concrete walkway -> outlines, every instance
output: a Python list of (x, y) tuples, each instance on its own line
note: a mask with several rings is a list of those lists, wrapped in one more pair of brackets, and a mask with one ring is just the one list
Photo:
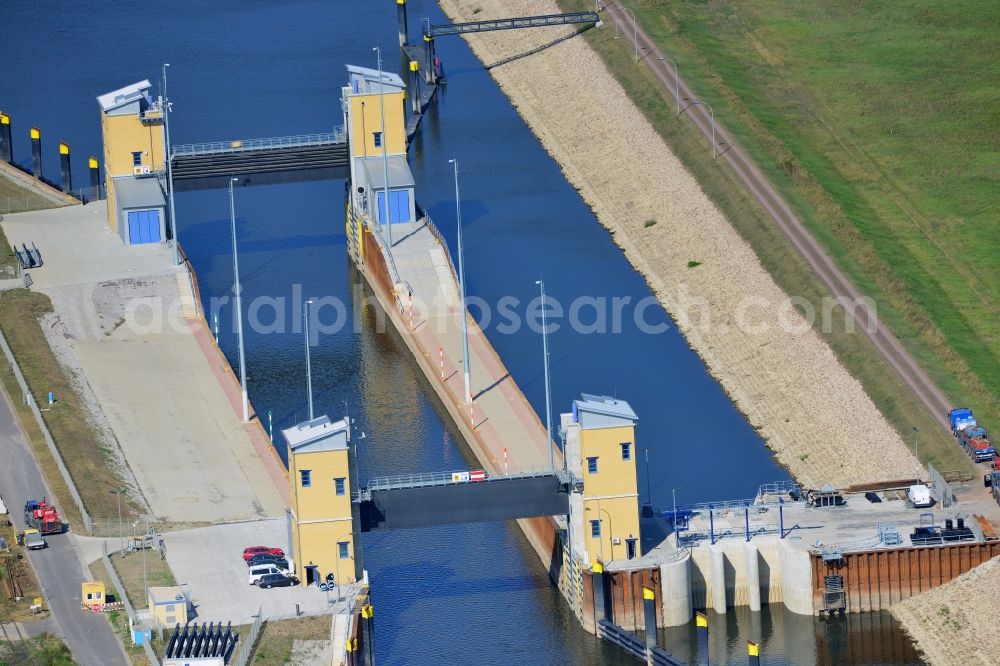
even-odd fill
[[(417, 222), (407, 228), (393, 228), (395, 237), (392, 252), (401, 282), (406, 283), (412, 291), (414, 304), (412, 315), (404, 297), (403, 319), (425, 359), (439, 369), (435, 376), (454, 408), (472, 428), (476, 440), (488, 459), (483, 463), (493, 473), (539, 470), (548, 465), (545, 428), (472, 317), (468, 316), (471, 391), (474, 399), (471, 409), (466, 403), (462, 362), (461, 308), (456, 281), (444, 248), (428, 226)], [(555, 465), (561, 468), (562, 454), (553, 444)], [(443, 354), (443, 380), (440, 368), (442, 350)]]
[(160, 520), (181, 522), (234, 520), (283, 515), (286, 503), (278, 489), (286, 485), (273, 454), (254, 431), (245, 427), (231, 403), (232, 381), (219, 369), (221, 354), (204, 349), (207, 334), (200, 319), (184, 319), (177, 276), (185, 268), (174, 266), (172, 252), (164, 243), (128, 247), (107, 227), (105, 203), (5, 216), (3, 227), (11, 242), (36, 243), (45, 265), (31, 272), (35, 288), (51, 298), (69, 348), (59, 359), (74, 374), (82, 375), (88, 393), (92, 391), (92, 411), (105, 418), (153, 515)]

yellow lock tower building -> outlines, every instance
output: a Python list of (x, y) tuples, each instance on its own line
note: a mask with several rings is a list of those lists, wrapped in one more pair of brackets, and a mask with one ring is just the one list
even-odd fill
[(150, 96), (151, 85), (147, 79), (101, 95), (97, 98), (101, 111), (103, 150), (108, 221), (110, 228), (118, 234), (126, 245), (137, 245), (163, 242), (167, 239), (166, 204), (161, 178), (165, 175), (165, 154), (166, 150), (162, 102)]
[(583, 481), (583, 491), (571, 498), (569, 536), (574, 554), (579, 561), (589, 563), (631, 559), (641, 556), (639, 524), (639, 508), (636, 464), (635, 427), (638, 417), (626, 401), (606, 396), (583, 394), (581, 399), (573, 401), (572, 414), (562, 414), (562, 425), (568, 468)]
[(332, 580), (339, 584), (352, 583), (364, 577), (360, 553), (360, 533), (354, 528), (357, 524), (352, 496), (357, 487), (350, 438), (350, 421), (348, 417), (334, 422), (325, 415), (281, 431), (287, 443), (288, 470), (291, 487), (291, 536), (290, 551), (296, 574), (304, 586)]

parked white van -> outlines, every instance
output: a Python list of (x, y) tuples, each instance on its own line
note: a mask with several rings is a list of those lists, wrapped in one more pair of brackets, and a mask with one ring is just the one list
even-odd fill
[(933, 503), (929, 488), (921, 484), (910, 486), (907, 492), (907, 496), (914, 508), (920, 508), (931, 507)]
[[(262, 576), (270, 574), (278, 574), (287, 575), (291, 572), (287, 570), (281, 569), (272, 564), (269, 564), (252, 567), (249, 571), (248, 581), (250, 585), (256, 585)], [(291, 563), (289, 563), (289, 567), (292, 567)]]

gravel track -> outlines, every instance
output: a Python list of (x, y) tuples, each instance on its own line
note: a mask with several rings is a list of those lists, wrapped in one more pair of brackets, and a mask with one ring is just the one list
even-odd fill
[[(754, 254), (628, 97), (598, 55), (581, 39), (573, 38), (531, 56), (491, 69), (492, 76), (610, 233), (674, 319), (689, 342), (753, 426), (758, 429), (778, 459), (800, 482), (811, 486), (897, 479), (912, 475), (915, 458), (854, 378), (842, 367), (829, 347), (794, 309)], [(571, 30), (564, 27), (469, 35), (465, 37), (481, 62), (492, 63), (549, 42)], [(521, 0), (484, 3), (467, 0), (441, 0), (442, 9), (457, 22), (560, 12), (554, 2)], [(702, 262), (696, 269), (687, 267), (690, 260)]]

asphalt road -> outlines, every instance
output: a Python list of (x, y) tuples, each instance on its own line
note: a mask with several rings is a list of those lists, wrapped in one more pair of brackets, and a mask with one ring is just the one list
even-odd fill
[[(43, 550), (30, 552), (29, 557), (42, 584), (43, 595), (48, 608), (52, 611), (59, 634), (64, 638), (76, 662), (85, 666), (127, 666), (129, 662), (107, 619), (101, 615), (83, 611), (80, 607), (80, 589), (84, 576), (77, 550), (68, 534), (46, 536), (49, 547)], [(0, 389), (0, 492), (10, 513), (10, 519), (20, 528), (24, 527), (20, 511), (27, 499), (42, 496), (52, 496), (44, 483), (28, 444), (17, 422), (5, 393)]]
[[(865, 333), (879, 352), (890, 364), (908, 387), (927, 408), (944, 429), (948, 429), (947, 414), (952, 404), (889, 329), (878, 320), (877, 314), (867, 301), (862, 301), (860, 292), (835, 264), (825, 250), (808, 231), (776, 189), (745, 152), (717, 122), (715, 126), (720, 161), (727, 162), (748, 191), (756, 198), (778, 227), (803, 257), (835, 298), (842, 298), (851, 304), (860, 304), (854, 308), (848, 308), (858, 328)], [(602, 7), (607, 16), (618, 25), (623, 38), (633, 43), (637, 40), (640, 60), (650, 69), (670, 94), (681, 98), (681, 110), (710, 141), (712, 136), (712, 117), (704, 105), (693, 105), (683, 100), (696, 98), (668, 61), (659, 59), (663, 56), (641, 26), (633, 26), (632, 18), (617, 1)], [(870, 321), (877, 325), (869, 328)]]

